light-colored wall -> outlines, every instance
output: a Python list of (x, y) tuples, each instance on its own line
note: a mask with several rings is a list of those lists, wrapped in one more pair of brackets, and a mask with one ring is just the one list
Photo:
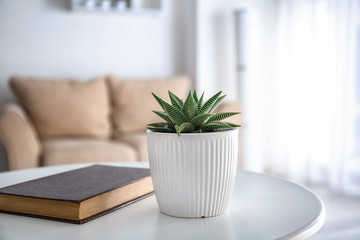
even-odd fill
[(237, 78), (236, 71), (237, 66), (236, 51), (236, 37), (235, 12), (241, 10), (252, 11), (256, 13), (259, 17), (258, 21), (261, 23), (256, 31), (261, 32), (261, 39), (257, 39), (259, 47), (264, 46), (262, 49), (258, 48), (264, 68), (258, 74), (265, 78), (270, 78), (273, 73), (272, 59), (274, 55), (274, 49), (273, 45), (274, 41), (278, 0), (196, 0), (196, 11), (195, 15), (196, 33), (195, 47), (196, 57), (196, 72), (197, 86), (200, 91), (204, 90), (210, 95), (220, 90), (227, 94), (227, 100), (236, 100), (240, 98), (238, 90), (241, 84)]
[[(0, 0), (0, 105), (6, 102), (11, 102), (15, 100), (6, 83), (10, 75), (16, 74), (37, 76), (64, 77), (80, 78), (85, 80), (98, 75), (112, 73), (123, 76), (145, 77), (158, 76), (165, 76), (177, 74), (186, 74), (186, 54), (184, 42), (187, 33), (183, 21), (186, 6), (185, 1), (162, 0), (162, 12), (152, 14), (148, 13), (123, 14), (113, 13), (84, 13), (71, 11), (71, 0)], [(0, 171), (7, 169), (6, 155), (2, 146), (0, 146)]]
[(124, 76), (137, 76), (141, 77), (171, 75), (179, 73), (183, 70), (182, 56), (174, 55), (182, 52), (176, 45), (182, 37), (176, 35), (174, 26), (181, 24), (173, 13), (175, 6), (171, 1), (163, 0), (163, 8), (161, 12), (156, 14), (143, 13), (129, 14), (103, 13), (83, 13), (70, 11), (70, 0), (0, 0), (0, 104), (13, 99), (7, 87), (7, 80), (10, 75), (17, 74), (44, 76), (87, 78), (108, 73), (113, 73)]
[(220, 90), (227, 94), (227, 100), (235, 100), (237, 96), (236, 89), (236, 63), (235, 40), (235, 26), (233, 0), (197, 0), (196, 11), (196, 74), (197, 84), (200, 91), (205, 91), (208, 98), (209, 97)]

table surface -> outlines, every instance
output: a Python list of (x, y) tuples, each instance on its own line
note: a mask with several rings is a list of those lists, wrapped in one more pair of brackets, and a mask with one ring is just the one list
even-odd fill
[[(298, 185), (282, 179), (266, 175), (238, 170), (233, 195), (227, 213), (216, 217), (201, 219), (185, 219), (172, 217), (165, 215), (160, 212), (154, 195), (145, 199), (84, 224), (79, 225), (8, 214), (0, 214), (0, 239), (126, 239), (204, 239), (208, 240), (215, 239), (306, 239), (318, 231), (324, 223), (325, 217), (325, 211), (322, 201), (313, 193), (307, 189)], [(59, 166), (39, 168), (0, 173), (0, 188), (13, 184), (73, 169), (87, 166), (92, 164), (75, 164)], [(148, 163), (109, 163), (109, 165), (139, 167), (148, 167)]]

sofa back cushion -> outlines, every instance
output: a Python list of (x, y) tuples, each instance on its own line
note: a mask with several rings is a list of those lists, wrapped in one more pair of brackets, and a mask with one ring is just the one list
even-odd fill
[(48, 138), (73, 136), (103, 138), (108, 138), (110, 134), (110, 111), (108, 91), (105, 78), (98, 78), (88, 82), (69, 80), (44, 79), (24, 77), (12, 77), (9, 83), (19, 102), (25, 109), (42, 139)]
[(142, 79), (120, 78), (113, 76), (109, 76), (108, 79), (110, 87), (113, 111), (112, 109), (112, 117), (115, 129), (115, 136), (120, 137), (125, 134), (132, 132), (146, 131), (146, 124), (155, 122), (164, 121), (154, 113), (153, 114), (152, 110), (162, 111), (160, 106), (151, 94), (153, 92), (164, 100), (169, 102), (168, 95), (168, 89), (181, 98), (185, 98), (191, 86), (191, 83), (189, 78), (185, 76), (180, 76), (167, 78), (149, 79)]

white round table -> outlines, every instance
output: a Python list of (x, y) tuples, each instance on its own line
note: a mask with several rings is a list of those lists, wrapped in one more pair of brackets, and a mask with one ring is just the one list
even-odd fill
[[(188, 219), (176, 218), (165, 215), (160, 212), (154, 195), (145, 199), (84, 224), (79, 225), (8, 214), (0, 214), (0, 239), (12, 239), (16, 240), (27, 239), (62, 239), (107, 239), (152, 239), (156, 240), (169, 239), (202, 239), (206, 240), (221, 239), (306, 239), (318, 231), (324, 223), (325, 216), (323, 203), (316, 195), (307, 189), (298, 185), (282, 179), (261, 174), (238, 170), (237, 174), (233, 196), (226, 214), (217, 217), (200, 219)], [(90, 165), (92, 164), (76, 164), (23, 170), (0, 173), (0, 187), (2, 187), (37, 178)], [(147, 163), (113, 163), (108, 165), (139, 167), (148, 167)]]

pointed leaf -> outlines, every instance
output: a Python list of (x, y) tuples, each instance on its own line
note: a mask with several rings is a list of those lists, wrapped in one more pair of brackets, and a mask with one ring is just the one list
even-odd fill
[(183, 103), (182, 99), (179, 98), (174, 94), (170, 91), (169, 90), (170, 93), (168, 94), (171, 94), (174, 99), (178, 102), (181, 107), (182, 107), (184, 103)]
[(198, 103), (198, 98), (197, 93), (195, 88), (193, 92), (193, 97), (196, 103)]
[(213, 115), (208, 119), (207, 123), (213, 122), (216, 121), (220, 121), (229, 117), (239, 114), (238, 112), (224, 112), (222, 113), (218, 113)]
[(199, 112), (199, 114), (204, 113), (208, 113), (211, 108), (221, 94), (222, 92), (220, 91), (213, 96), (204, 104)]
[(186, 122), (180, 125), (181, 126), (175, 125), (175, 127), (176, 131), (179, 136), (180, 136), (180, 133), (183, 132), (190, 132), (194, 130), (194, 126), (189, 122)]
[(180, 134), (179, 127), (180, 129), (179, 125), (175, 125), (175, 129), (177, 133), (178, 136), (180, 136)]
[(219, 97), (212, 106), (209, 111), (209, 113), (212, 113), (217, 107), (220, 103), (226, 96), (226, 95)]
[(190, 91), (184, 104), (182, 111), (186, 116), (189, 120), (192, 120), (198, 113), (197, 105), (192, 95), (191, 96), (191, 91)]
[(180, 110), (166, 102), (153, 93), (152, 93), (155, 98), (168, 115), (171, 120), (170, 122), (172, 122), (176, 124), (180, 124), (187, 121), (187, 118)]
[(168, 128), (174, 131), (176, 131), (175, 126), (176, 125), (172, 123), (168, 123), (167, 126)]
[(231, 130), (234, 128), (217, 128), (213, 129), (214, 132), (218, 132)]
[(224, 122), (216, 121), (214, 122), (212, 122), (204, 125), (204, 126), (207, 125), (214, 125), (223, 127), (227, 128), (225, 127), (231, 127), (231, 126)]
[(153, 111), (153, 112), (169, 123), (170, 123), (172, 122), (170, 118), (166, 112)]
[(178, 125), (180, 125), (184, 122), (187, 122), (188, 120), (188, 119), (185, 114), (175, 107), (165, 102), (163, 105), (167, 114), (168, 114), (170, 118), (172, 123), (174, 123)]
[(149, 124), (146, 126), (151, 127), (164, 127), (168, 124), (165, 122), (158, 122), (156, 123)]
[(216, 129), (223, 128), (230, 129), (228, 130), (233, 129), (231, 126), (223, 122), (213, 122), (206, 124), (201, 127), (201, 130), (206, 131), (212, 131)]
[(180, 99), (174, 94), (170, 91), (168, 91), (169, 97), (171, 101), (172, 105), (180, 110), (182, 109), (183, 104), (181, 99)]
[(164, 105), (165, 101), (163, 100), (159, 97), (153, 93), (152, 94), (157, 101), (164, 111), (166, 111), (163, 105)]
[(224, 122), (234, 128), (239, 127), (240, 127), (242, 126), (237, 124), (226, 122)]
[(154, 127), (148, 127), (149, 130), (155, 132), (161, 132), (170, 133), (174, 133), (175, 131), (168, 128)]
[(200, 114), (195, 117), (191, 120), (191, 122), (195, 127), (196, 128), (200, 127), (205, 121), (207, 119), (213, 115), (209, 113), (203, 113), (205, 114)]
[(200, 112), (200, 110), (202, 107), (202, 105), (204, 97), (204, 92), (203, 92), (197, 104), (198, 104), (198, 112)]

